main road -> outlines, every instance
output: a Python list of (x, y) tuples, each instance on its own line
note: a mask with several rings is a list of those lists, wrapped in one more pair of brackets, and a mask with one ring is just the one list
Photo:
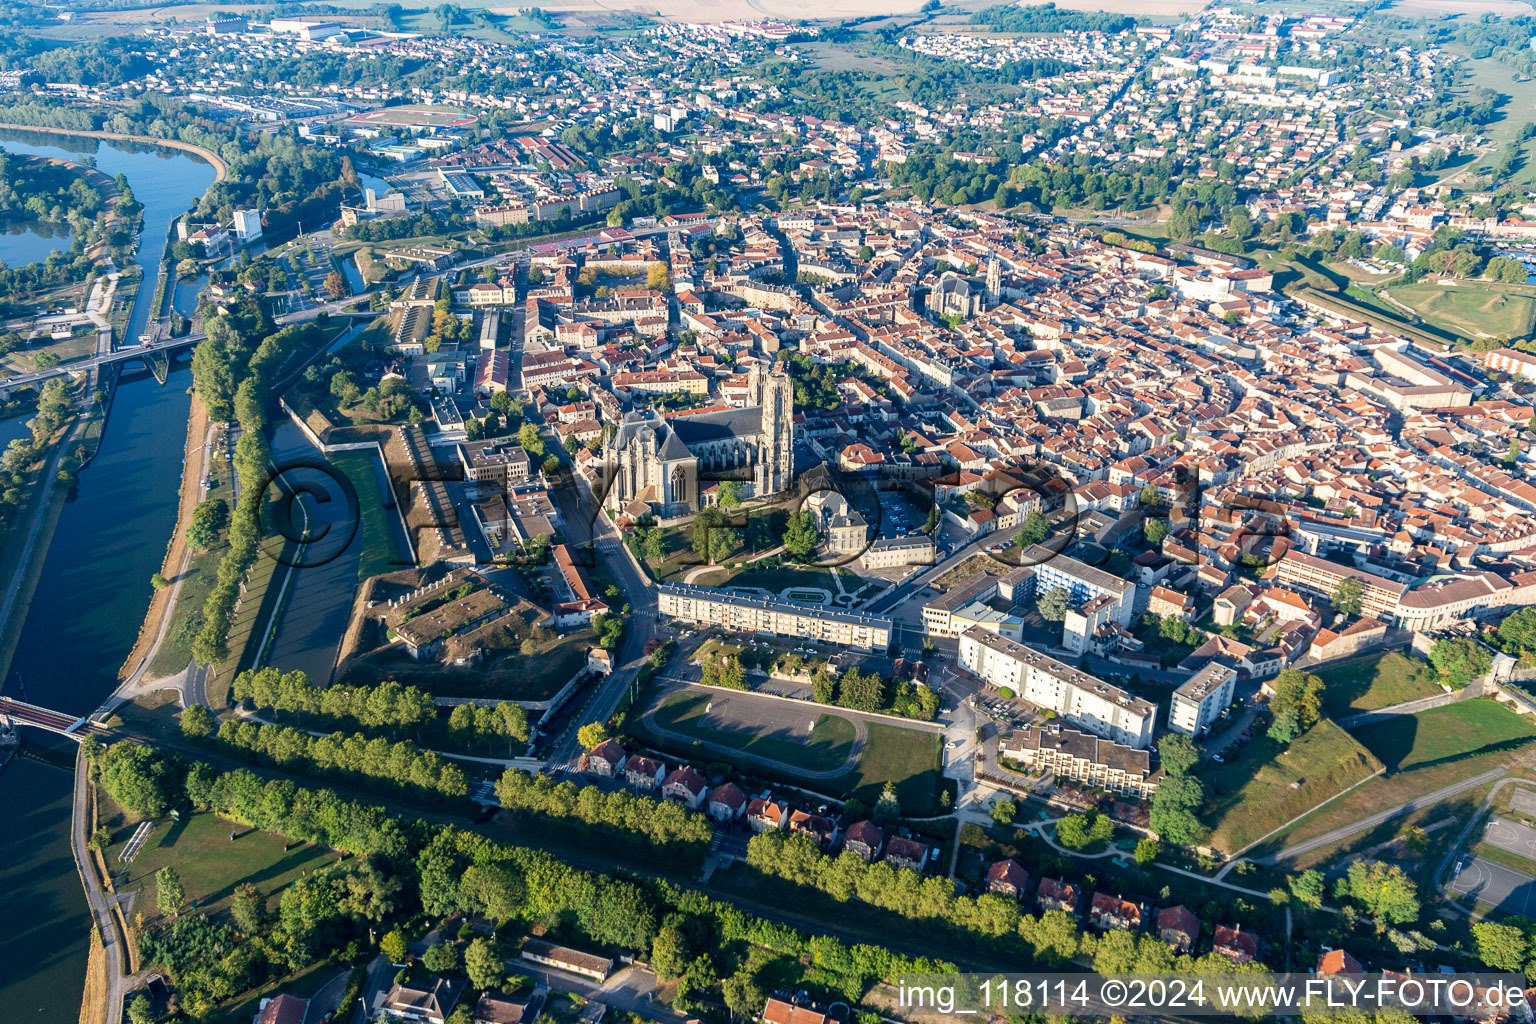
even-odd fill
[(565, 531), (579, 549), (585, 545), (595, 558), (600, 558), (617, 583), (630, 609), (623, 642), (613, 671), (601, 681), (576, 722), (550, 752), (550, 766), (575, 765), (582, 751), (576, 736), (579, 724), (608, 721), (625, 692), (633, 684), (645, 657), (644, 647), (656, 634), (656, 593), (650, 582), (633, 563), (616, 529), (601, 512), (590, 492), (583, 492), (572, 473), (555, 491), (566, 527)]

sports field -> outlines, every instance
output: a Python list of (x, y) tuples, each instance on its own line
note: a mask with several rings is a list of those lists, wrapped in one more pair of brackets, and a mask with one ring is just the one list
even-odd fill
[(653, 712), (652, 719), (660, 728), (706, 742), (784, 763), (807, 771), (824, 772), (846, 765), (855, 740), (855, 725), (847, 718), (814, 705), (799, 706), (782, 701), (707, 692), (687, 691), (669, 694)]

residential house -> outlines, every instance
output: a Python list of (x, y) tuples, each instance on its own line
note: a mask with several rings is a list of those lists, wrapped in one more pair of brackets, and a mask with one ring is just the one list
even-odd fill
[(830, 1019), (827, 1013), (811, 1005), (784, 999), (775, 996), (769, 998), (760, 1016), (761, 1024), (829, 1024)]
[(729, 822), (740, 816), (747, 805), (747, 797), (734, 783), (727, 782), (713, 790), (708, 799), (706, 814), (718, 822)]
[(641, 755), (631, 755), (625, 763), (624, 770), (624, 780), (631, 785), (643, 790), (650, 791), (660, 786), (666, 775), (665, 765), (658, 760)]
[(264, 1000), (255, 1019), (255, 1024), (303, 1024), (308, 1013), (309, 1004), (308, 1000), (284, 993), (270, 999)]
[(1258, 957), (1259, 943), (1257, 935), (1251, 932), (1243, 932), (1240, 924), (1234, 926), (1218, 925), (1215, 930), (1213, 940), (1213, 950), (1228, 957), (1237, 963), (1249, 963)]
[(883, 831), (866, 819), (849, 826), (845, 833), (843, 849), (855, 853), (866, 861), (873, 861), (879, 856), (884, 840)]
[(760, 832), (782, 828), (786, 817), (785, 808), (765, 798), (752, 798), (749, 803), (747, 813), (749, 825), (753, 832)]
[(1039, 884), (1035, 900), (1041, 910), (1058, 910), (1076, 914), (1080, 896), (1079, 890), (1074, 886), (1061, 880), (1050, 878), (1043, 878)]
[(540, 1009), (546, 997), (547, 989), (543, 986), (537, 986), (526, 998), (509, 997), (489, 992), (483, 993), (477, 1002), (472, 1014), (473, 1024), (527, 1024), (538, 1018)]
[(835, 839), (836, 829), (835, 823), (821, 815), (797, 810), (790, 814), (788, 826), (791, 832), (811, 835), (823, 849)]
[(1365, 973), (1364, 966), (1350, 954), (1342, 949), (1330, 949), (1319, 955), (1315, 973), (1327, 975), (1336, 974), (1358, 974)]
[(1006, 858), (992, 864), (988, 869), (986, 877), (988, 892), (1008, 896), (1016, 900), (1021, 900), (1028, 887), (1030, 875), (1012, 858)]
[(1180, 905), (1160, 910), (1157, 920), (1157, 930), (1159, 938), (1178, 952), (1188, 953), (1192, 951), (1198, 938), (1200, 927), (1199, 919), (1184, 906)]
[(708, 790), (708, 784), (704, 776), (691, 766), (684, 766), (673, 771), (666, 778), (662, 788), (662, 795), (664, 799), (676, 801), (691, 810), (698, 811)]
[(1142, 922), (1142, 908), (1139, 904), (1105, 893), (1095, 892), (1092, 897), (1090, 908), (1090, 923), (1096, 928), (1103, 930), (1121, 929), (1128, 930), (1138, 930)]
[(929, 847), (924, 843), (904, 837), (894, 836), (888, 841), (884, 860), (894, 866), (920, 872), (924, 869), (929, 853)]
[(604, 981), (612, 970), (613, 963), (611, 959), (605, 958), (570, 947), (563, 946), (540, 939), (528, 938), (520, 949), (522, 958), (569, 973), (590, 978), (599, 982)]
[(608, 739), (587, 753), (583, 760), (583, 770), (588, 774), (608, 778), (617, 777), (628, 758), (627, 752), (614, 740)]
[(466, 983), (438, 977), (428, 986), (403, 985), (396, 983), (387, 994), (384, 1008), (394, 1016), (413, 1021), (423, 1021), (429, 1024), (443, 1024), (447, 1017), (452, 1011), (464, 989)]

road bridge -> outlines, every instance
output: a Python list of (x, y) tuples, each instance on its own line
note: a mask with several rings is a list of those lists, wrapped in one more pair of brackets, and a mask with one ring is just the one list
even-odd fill
[[(47, 369), (31, 371), (0, 380), (0, 395), (15, 388), (36, 385), (50, 378), (67, 374), (82, 373), (98, 367), (140, 360), (149, 365), (149, 357), (195, 345), (207, 336), (198, 330), (184, 336), (150, 344), (125, 347), (84, 359), (69, 362)], [(375, 317), (379, 314), (367, 311), (344, 311), (341, 307), (356, 301), (358, 296), (349, 296), (344, 300), (317, 306), (298, 312), (280, 315), (273, 320), (279, 327), (314, 320), (322, 314), (345, 317)]]

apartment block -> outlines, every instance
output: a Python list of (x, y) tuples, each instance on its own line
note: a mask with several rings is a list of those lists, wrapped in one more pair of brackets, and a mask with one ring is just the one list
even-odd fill
[(1150, 799), (1155, 792), (1163, 772), (1151, 769), (1149, 752), (1085, 733), (1076, 729), (1053, 723), (1014, 732), (999, 748), (1000, 756), (1020, 763), (1034, 770), (1101, 788), (1110, 792), (1142, 799)]
[(668, 584), (658, 587), (658, 612), (663, 615), (688, 622), (719, 626), (727, 630), (799, 637), (866, 650), (884, 651), (889, 647), (894, 626), (891, 617), (803, 605), (788, 601), (745, 596), (713, 588), (684, 584)]
[(1231, 668), (1213, 661), (1208, 663), (1177, 689), (1172, 696), (1167, 722), (1170, 729), (1193, 736), (1203, 735), (1219, 717), (1222, 711), (1232, 702), (1237, 672)]
[(972, 627), (960, 635), (960, 665), (997, 687), (1007, 687), (1029, 703), (1053, 712), (1093, 734), (1136, 749), (1143, 749), (1151, 742), (1157, 709), (1154, 705), (1108, 683), (1028, 647), (980, 627)]

